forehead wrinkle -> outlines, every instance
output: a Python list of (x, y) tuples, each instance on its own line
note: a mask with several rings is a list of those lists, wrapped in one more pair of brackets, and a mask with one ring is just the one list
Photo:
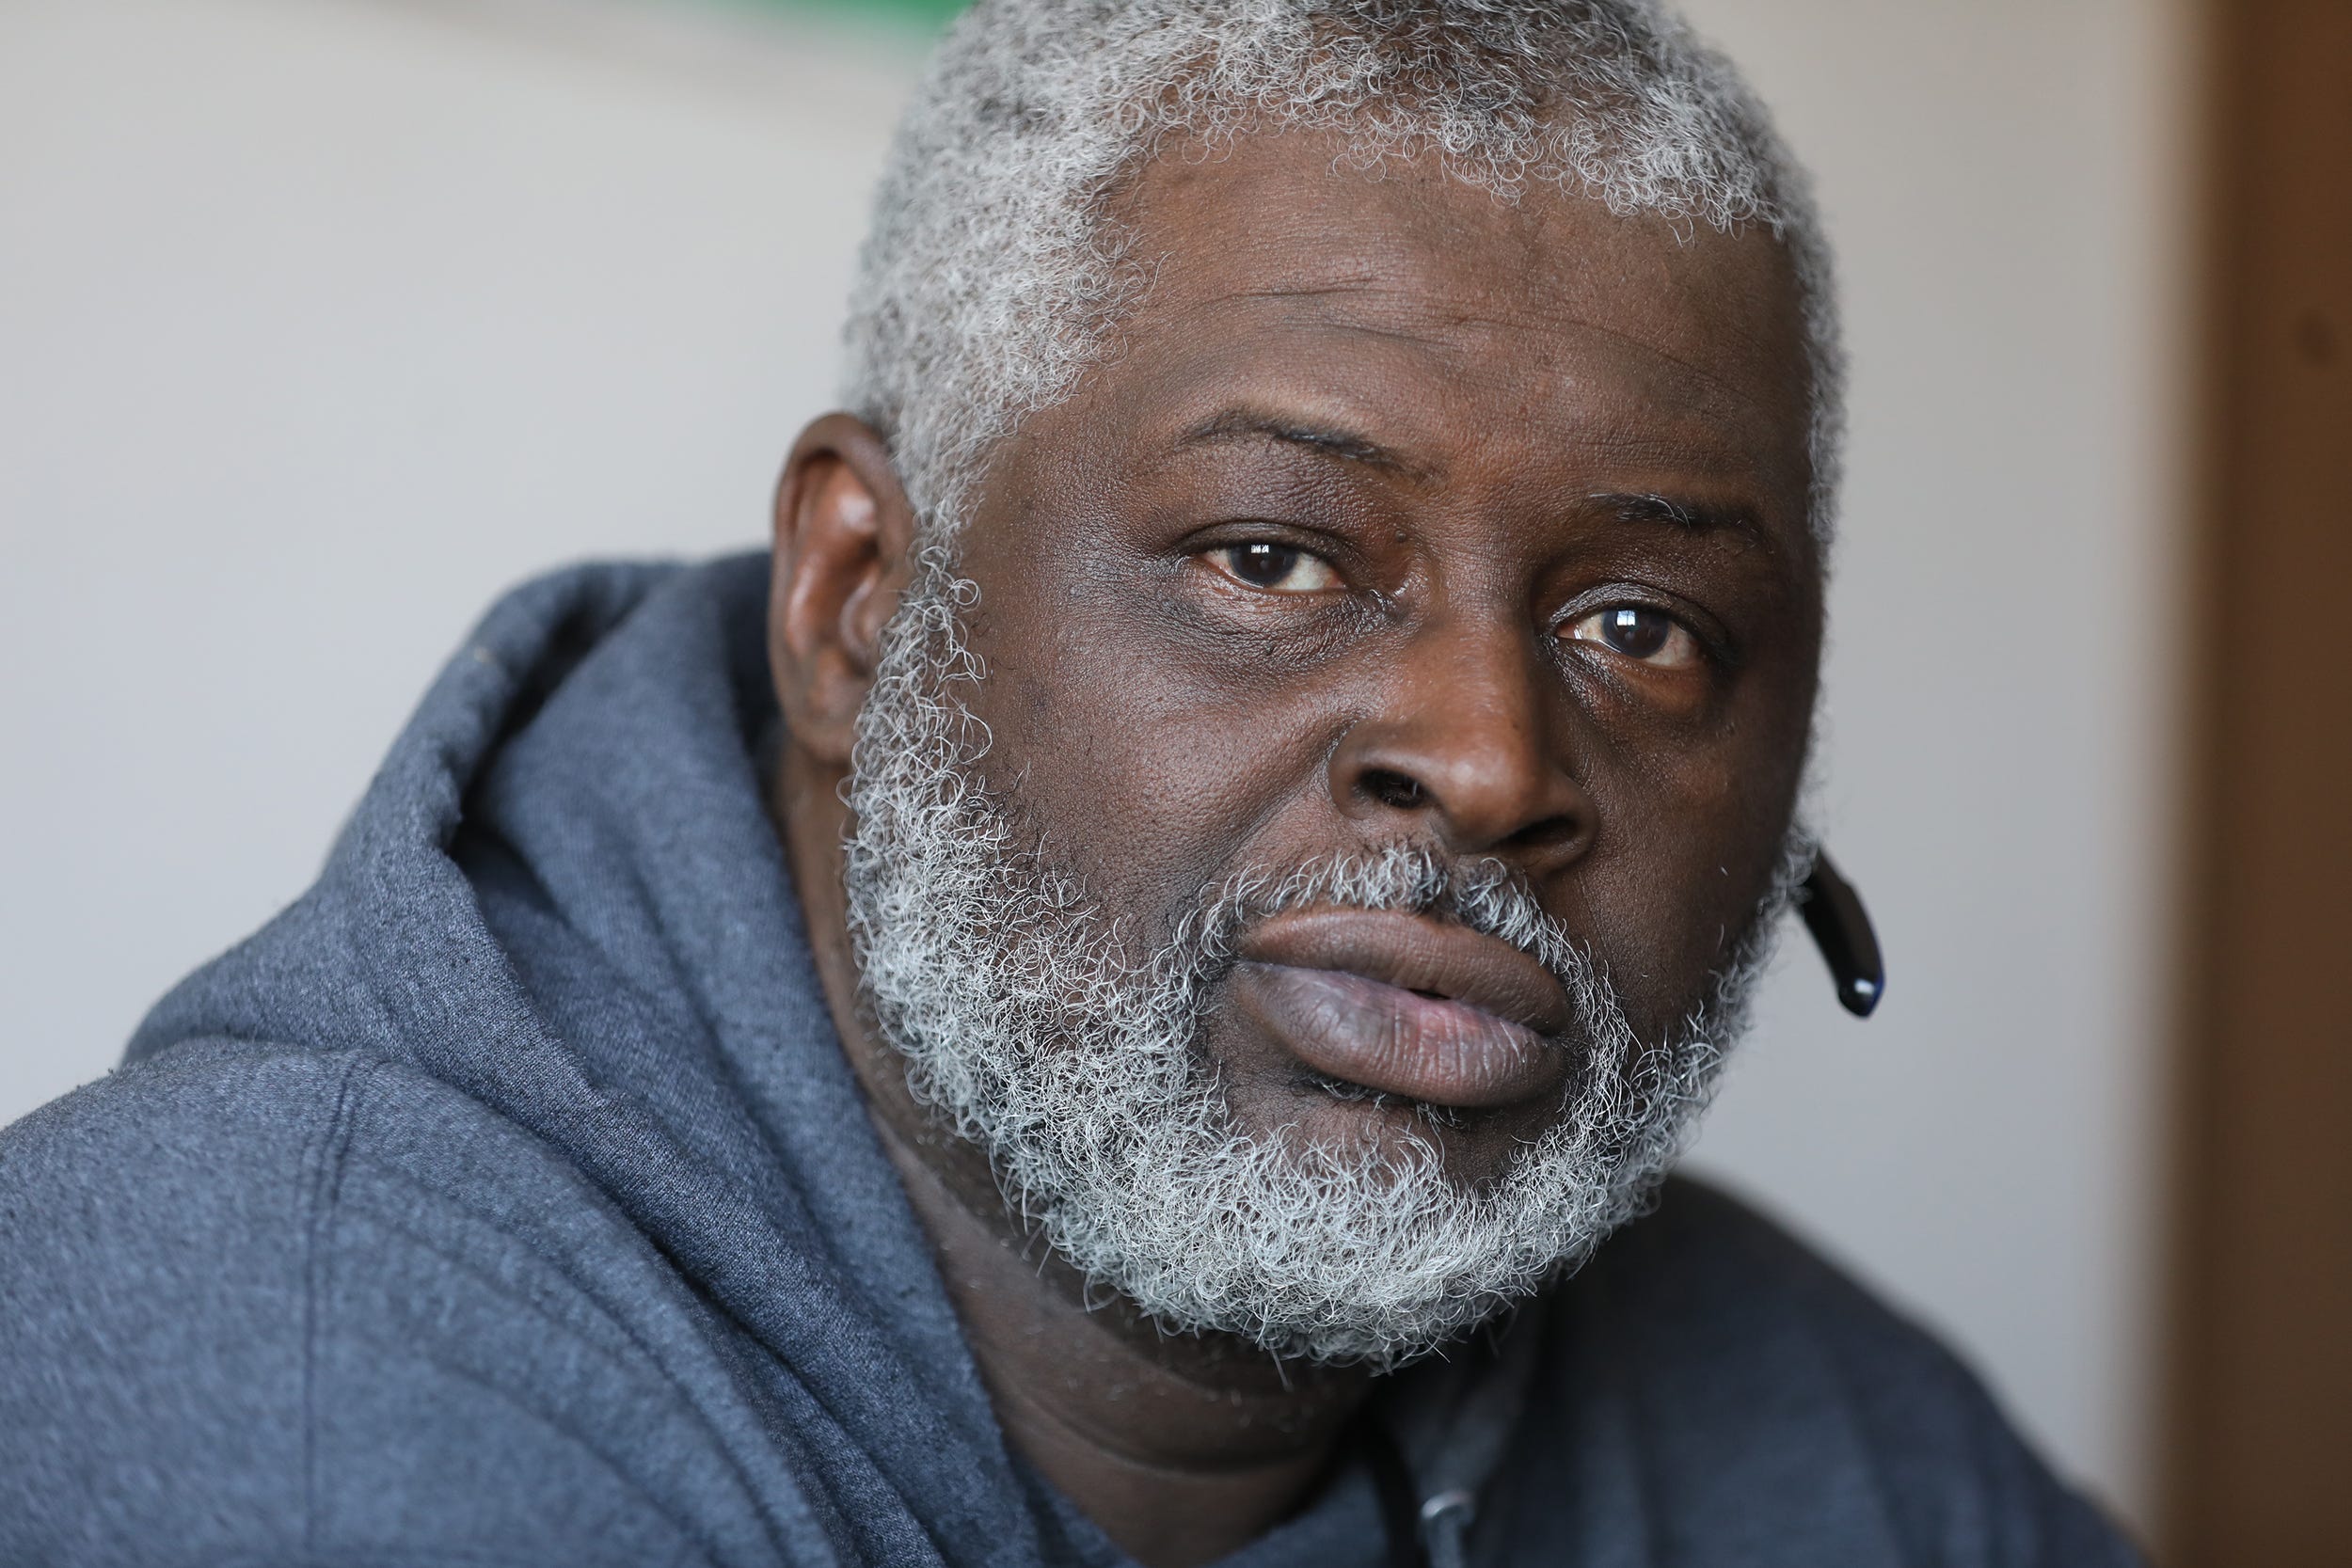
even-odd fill
[[(1489, 326), (1507, 331), (1522, 329), (1509, 320), (1466, 311), (1446, 315), (1424, 308), (1412, 290), (1382, 277), (1366, 277), (1331, 282), (1229, 289), (1181, 307), (1175, 313), (1177, 319), (1216, 315), (1220, 310), (1248, 302), (1293, 302), (1311, 307), (1343, 299), (1395, 300), (1400, 314), (1417, 313), (1438, 317), (1433, 324), (1437, 331), (1466, 326)], [(1327, 311), (1308, 309), (1279, 317), (1280, 325), (1378, 338), (1447, 353), (1458, 353), (1462, 345), (1446, 341), (1432, 330), (1403, 325), (1392, 325), (1338, 318)]]
[[(1320, 459), (1375, 467), (1421, 486), (1444, 485), (1454, 469), (1446, 438), (1415, 423), (1400, 431), (1378, 404), (1359, 406), (1344, 384), (1320, 385), (1321, 376), (1296, 385), (1286, 375), (1266, 383), (1251, 369), (1218, 368), (1216, 357), (1201, 365), (1189, 402), (1193, 410), (1143, 464), (1152, 470), (1193, 451), (1229, 442), (1278, 446)], [(1699, 407), (1675, 410), (1662, 428), (1654, 421), (1631, 427), (1605, 414), (1543, 439), (1544, 421), (1523, 414), (1470, 433), (1460, 455), (1474, 467), (1520, 467), (1532, 458), (1528, 441), (1556, 451), (1579, 454), (1570, 461), (1633, 465), (1636, 472), (1658, 470), (1687, 474), (1692, 463), (1743, 486), (1763, 481), (1753, 463), (1722, 443), (1723, 420)], [(1653, 484), (1627, 473), (1582, 492), (1631, 497), (1651, 494)], [(1406, 332), (1347, 328), (1351, 335), (1403, 341), (1415, 350), (1429, 350), (1429, 341)], [(1331, 323), (1314, 323), (1313, 329), (1337, 335), (1343, 330)]]
[[(1510, 314), (1444, 307), (1444, 301), (1389, 277), (1374, 275), (1323, 282), (1286, 283), (1220, 290), (1214, 296), (1189, 301), (1172, 309), (1170, 325), (1190, 319), (1216, 317), (1220, 311), (1247, 302), (1295, 303), (1307, 309), (1280, 317), (1280, 325), (1392, 342), (1450, 356), (1479, 354), (1478, 347), (1450, 335), (1480, 330), (1512, 337), (1512, 350), (1530, 333), (1587, 334), (1616, 343), (1664, 365), (1748, 409), (1771, 415), (1766, 399), (1674, 349), (1600, 321), (1545, 309), (1539, 304)], [(1339, 302), (1359, 300), (1375, 307), (1389, 305), (1398, 320), (1353, 319)]]
[(1571, 319), (1565, 324), (1574, 330), (1610, 339), (1674, 366), (1692, 378), (1728, 395), (1735, 401), (1766, 413), (1771, 411), (1766, 404), (1736, 383), (1665, 347), (1598, 322)]
[(1395, 291), (1376, 275), (1366, 275), (1321, 283), (1302, 283), (1229, 290), (1217, 300), (1200, 302), (1195, 309), (1208, 308), (1217, 303), (1244, 299), (1310, 299)]

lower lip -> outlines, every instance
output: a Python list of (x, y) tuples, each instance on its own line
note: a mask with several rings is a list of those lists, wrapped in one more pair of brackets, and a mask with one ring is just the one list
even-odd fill
[(1567, 1054), (1528, 1029), (1466, 1004), (1425, 996), (1346, 972), (1253, 962), (1239, 965), (1233, 976), (1235, 1000), (1242, 1010), (1274, 1034), (1296, 1059), (1318, 1073), (1381, 1093), (1451, 1108), (1478, 1110), (1518, 1105), (1559, 1091), (1568, 1069)]

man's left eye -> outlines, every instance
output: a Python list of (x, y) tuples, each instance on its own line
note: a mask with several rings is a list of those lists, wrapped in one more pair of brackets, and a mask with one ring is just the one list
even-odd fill
[(1564, 629), (1569, 640), (1598, 643), (1622, 656), (1658, 669), (1680, 669), (1695, 664), (1704, 656), (1695, 637), (1673, 616), (1648, 606), (1620, 605), (1590, 614)]
[(1295, 546), (1259, 541), (1219, 546), (1208, 552), (1208, 558), (1226, 575), (1256, 590), (1280, 594), (1308, 594), (1337, 586), (1339, 576), (1328, 562)]

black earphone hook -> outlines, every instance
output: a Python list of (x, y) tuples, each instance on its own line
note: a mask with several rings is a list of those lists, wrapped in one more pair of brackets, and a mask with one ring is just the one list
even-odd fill
[(1838, 874), (1826, 853), (1819, 853), (1797, 899), (1803, 919), (1832, 973), (1841, 1005), (1855, 1017), (1869, 1017), (1883, 996), (1885, 985), (1884, 964), (1871, 923), (1854, 888)]

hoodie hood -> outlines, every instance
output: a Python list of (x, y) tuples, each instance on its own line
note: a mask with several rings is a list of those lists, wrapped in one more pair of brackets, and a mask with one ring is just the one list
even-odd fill
[(340, 836), (319, 883), (267, 928), (181, 985), (150, 1015), (128, 1050), (134, 1062), (188, 1037), (285, 1041), (393, 1059), (445, 1083), (560, 1150), (804, 1390), (813, 1406), (796, 1422), (834, 1485), (886, 1493), (906, 1523), (951, 1561), (1035, 1563), (1044, 1545), (917, 1226), (873, 1132), (826, 1007), (782, 848), (765, 814), (755, 738), (775, 727), (763, 641), (768, 558), (749, 555), (705, 567), (588, 565), (537, 580), (501, 600), (439, 675)]

